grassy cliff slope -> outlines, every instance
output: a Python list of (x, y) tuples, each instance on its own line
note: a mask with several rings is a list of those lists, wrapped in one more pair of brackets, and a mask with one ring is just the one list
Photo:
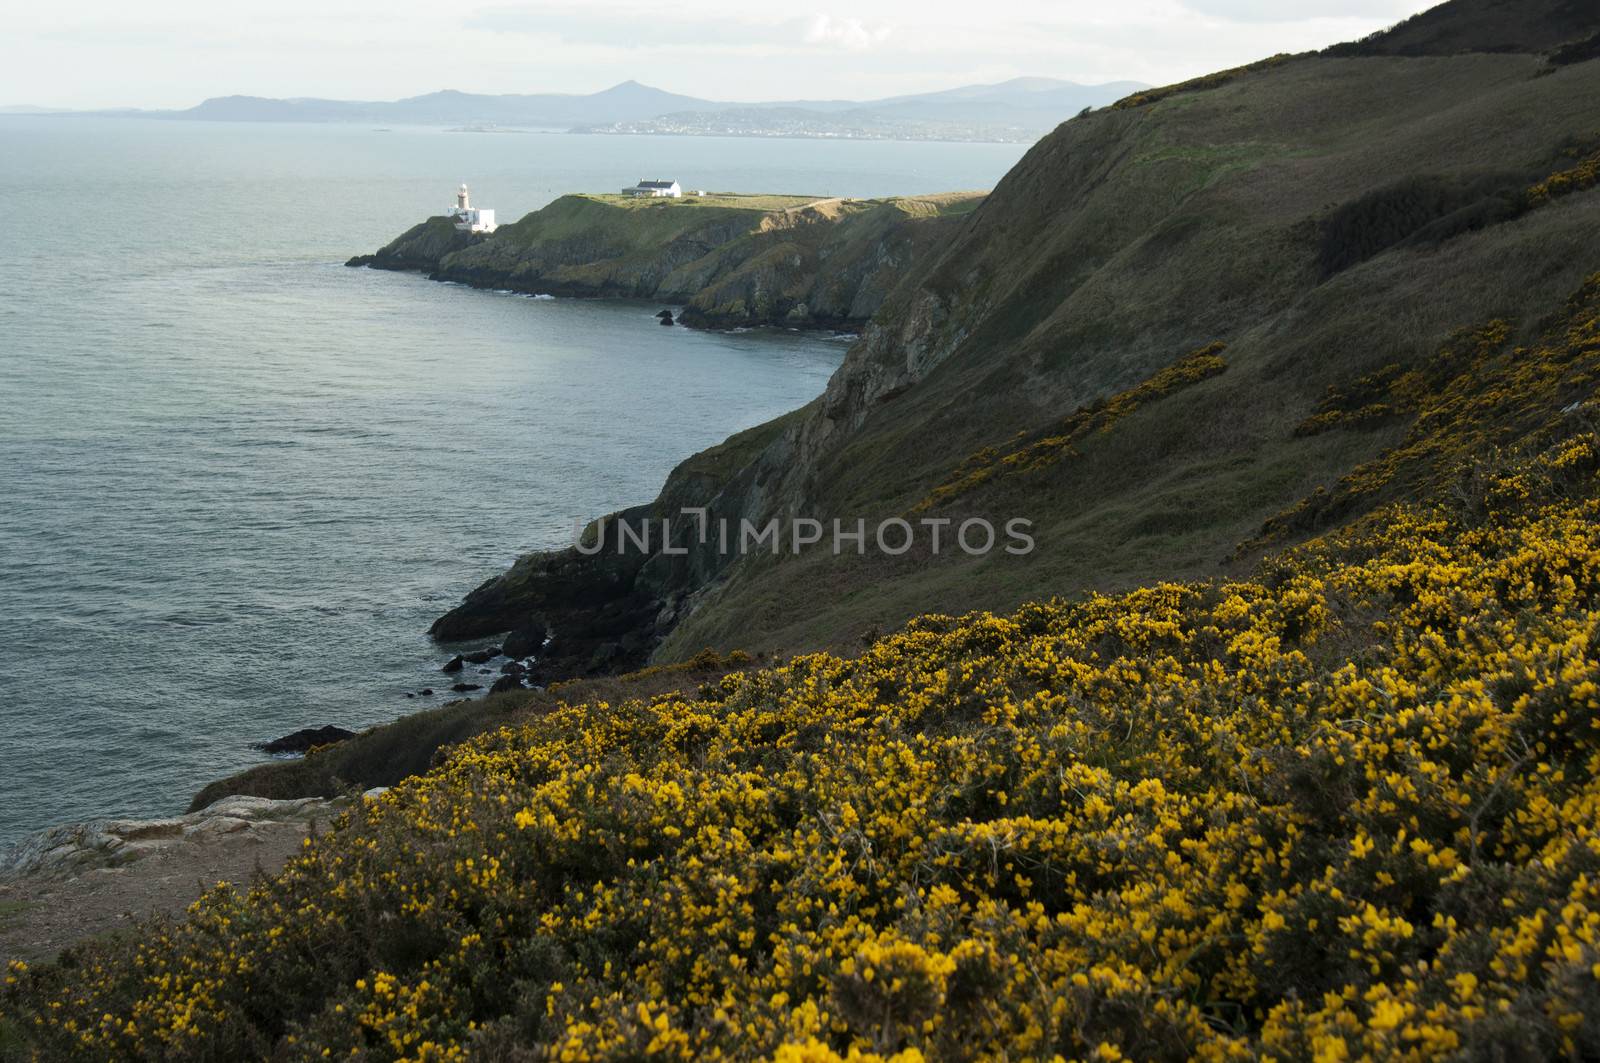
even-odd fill
[(1360, 41), (1330, 49), (1333, 54), (1397, 55), (1402, 56), (1447, 55), (1471, 52), (1510, 53), (1540, 53), (1559, 48), (1562, 44), (1600, 32), (1600, 10), (1588, 0), (1461, 0), (1420, 13), (1388, 30)]
[[(1552, 67), (1542, 55), (1473, 53), (1447, 56), (1282, 59), (1077, 118), (1040, 143), (934, 253), (915, 262), (820, 399), (702, 504), (734, 520), (778, 517), (1032, 520), (1038, 547), (1030, 556), (833, 556), (825, 547), (794, 556), (650, 558), (626, 588), (652, 604), (659, 659), (674, 659), (708, 646), (782, 652), (843, 646), (923, 612), (1012, 608), (1044, 591), (1067, 594), (1239, 571), (1270, 524), (1276, 540), (1300, 538), (1392, 498), (1395, 485), (1278, 519), (1405, 439), (1417, 413), (1404, 407), (1329, 431), (1299, 431), (1328, 397), (1392, 366), (1399, 375), (1433, 362), (1457, 330), (1505, 320), (1509, 345), (1529, 338), (1600, 262), (1600, 197), (1593, 180), (1599, 137), (1600, 60)], [(546, 604), (514, 571), (441, 620), (439, 634), (472, 633), (486, 609), (537, 614)], [(1194, 352), (1220, 344), (1222, 367), (1152, 397), (1152, 383)], [(1119, 413), (1091, 432), (1072, 436), (1071, 424), (1112, 403)], [(1024, 462), (1023, 449), (1055, 439)]]

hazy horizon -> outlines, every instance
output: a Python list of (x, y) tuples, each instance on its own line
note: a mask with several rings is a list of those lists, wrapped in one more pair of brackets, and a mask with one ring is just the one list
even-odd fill
[(729, 0), (712, 0), (681, 11), (625, 0), (590, 3), (485, 3), (450, 9), (431, 5), (354, 0), (333, 9), (303, 0), (232, 5), (225, 10), (193, 0), (153, 0), (134, 11), (102, 0), (93, 0), (70, 11), (27, 9), (9, 15), (0, 45), (0, 106), (67, 110), (185, 109), (213, 97), (236, 95), (364, 101), (398, 100), (447, 89), (485, 95), (557, 93), (584, 96), (632, 80), (674, 93), (733, 103), (809, 98), (867, 100), (1033, 76), (1091, 84), (1121, 81), (1168, 83), (1279, 52), (1312, 49), (1365, 35), (1434, 5), (1424, 0), (1129, 0), (1112, 8), (1085, 0), (1029, 0), (1008, 4), (1003, 19), (968, 5), (858, 0), (848, 16), (811, 8), (764, 16)]
[[(242, 93), (219, 93), (199, 99), (189, 106), (172, 108), (146, 108), (134, 105), (99, 108), (53, 108), (28, 102), (8, 101), (0, 104), (0, 113), (89, 113), (127, 111), (146, 111), (160, 113), (185, 110), (207, 101), (233, 98), (272, 99), (286, 101), (314, 101), (334, 103), (376, 104), (403, 102), (453, 92), (469, 95), (510, 96), (565, 96), (587, 98), (630, 86), (717, 103), (727, 103), (735, 106), (746, 103), (870, 103), (893, 99), (908, 98), (979, 87), (979, 83), (966, 83), (889, 97), (851, 98), (835, 96), (799, 96), (746, 101), (719, 97), (698, 97), (659, 85), (649, 84), (630, 78), (589, 91), (552, 90), (547, 92), (480, 94), (447, 86), (392, 99), (319, 97), (302, 95), (266, 97)], [(1020, 75), (984, 85), (998, 86), (1013, 82), (1039, 81), (1061, 86), (1074, 85), (1085, 89), (1109, 85), (1142, 85), (1135, 79), (1119, 79), (1090, 83), (1032, 75)]]

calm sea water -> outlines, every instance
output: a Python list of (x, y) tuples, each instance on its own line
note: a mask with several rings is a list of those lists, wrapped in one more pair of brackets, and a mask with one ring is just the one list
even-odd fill
[(440, 652), (423, 635), (431, 619), (522, 552), (564, 542), (573, 521), (651, 498), (672, 466), (690, 453), (813, 398), (844, 355), (841, 341), (786, 333), (707, 334), (656, 326), (653, 306), (520, 298), (340, 265), (446, 205), (461, 180), (506, 222), (568, 190), (613, 188), (657, 174), (716, 189), (868, 196), (990, 187), (1022, 152), (1020, 146), (630, 138), (116, 120), (0, 118), (0, 845), (40, 826), (98, 816), (180, 812), (199, 785), (261, 759), (250, 744), (310, 724), (372, 725), (424, 706), (403, 692), (440, 684)]

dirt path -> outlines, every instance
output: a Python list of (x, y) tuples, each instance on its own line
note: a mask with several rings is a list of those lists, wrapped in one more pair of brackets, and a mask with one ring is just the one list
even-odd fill
[(247, 886), (257, 875), (274, 873), (299, 848), (311, 827), (324, 828), (348, 803), (230, 798), (196, 814), (159, 821), (103, 821), (50, 831), (8, 855), (6, 869), (0, 869), (0, 968), (14, 958), (37, 963), (80, 941), (128, 927), (154, 915), (178, 916), (204, 891), (221, 880)]

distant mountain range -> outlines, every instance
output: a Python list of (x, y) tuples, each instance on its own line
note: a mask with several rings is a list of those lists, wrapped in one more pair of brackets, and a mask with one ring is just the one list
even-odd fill
[(1021, 78), (997, 84), (967, 86), (951, 90), (870, 101), (798, 101), (763, 104), (701, 104), (640, 120), (621, 119), (583, 129), (588, 132), (755, 136), (802, 136), (859, 139), (898, 139), (1032, 141), (1087, 107), (1105, 106), (1148, 86), (1133, 82), (1086, 85), (1045, 78)]
[[(280, 99), (238, 95), (210, 98), (191, 109), (161, 111), (125, 110), (71, 113), (187, 120), (390, 124), (444, 126), (472, 129), (550, 129), (588, 132), (1004, 140), (1032, 140), (1085, 108), (1105, 105), (1147, 86), (1132, 81), (1089, 86), (1049, 78), (1019, 78), (1007, 82), (868, 101), (833, 100), (726, 103), (677, 94), (629, 81), (590, 95), (550, 94), (483, 95), (446, 90), (394, 101), (347, 101), (311, 98)], [(49, 113), (40, 108), (1, 108), (9, 113)]]

